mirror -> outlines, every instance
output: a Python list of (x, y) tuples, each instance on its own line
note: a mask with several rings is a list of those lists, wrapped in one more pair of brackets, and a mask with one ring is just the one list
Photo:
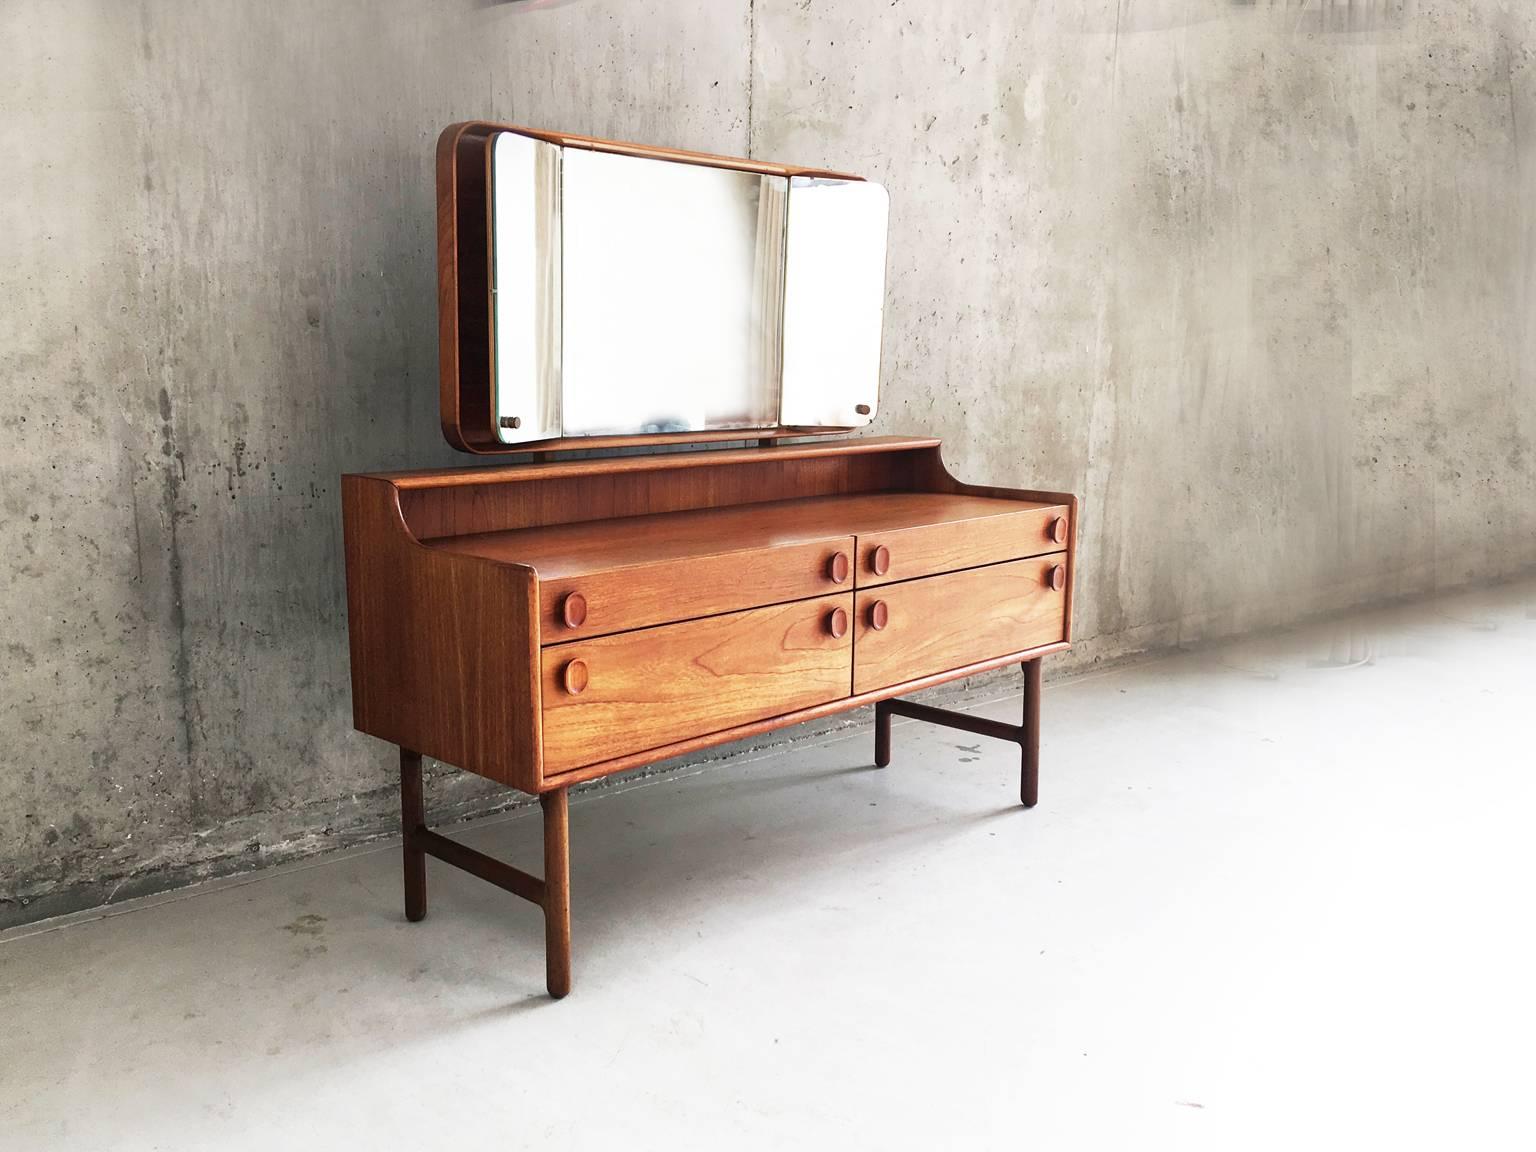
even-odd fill
[(796, 176), (790, 179), (787, 207), (781, 386), (779, 423), (789, 426), (858, 426), (869, 423), (877, 407), (889, 198), (883, 186), (868, 182)]
[(562, 212), (564, 236), (563, 435), (574, 436), (764, 428), (777, 423), (777, 372), (785, 178), (747, 172), (573, 149), (564, 153)]
[(518, 427), (504, 427), (503, 440), (510, 443), (561, 436), (561, 255), (560, 147), (513, 133), (499, 133), (493, 145), (492, 246), (495, 410), (504, 425), (515, 419)]
[(558, 438), (740, 430), (852, 428), (869, 423), (877, 407), (888, 202), (884, 188), (862, 180), (763, 172), (778, 166), (692, 162), (573, 146), (502, 130), (491, 139), (490, 212), (493, 413), (501, 442), (509, 445)]

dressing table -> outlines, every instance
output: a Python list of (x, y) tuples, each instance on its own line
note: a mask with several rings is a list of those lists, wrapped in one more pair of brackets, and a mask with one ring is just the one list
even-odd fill
[[(1077, 511), (1073, 495), (962, 484), (946, 472), (936, 439), (846, 436), (875, 417), (887, 219), (883, 189), (852, 176), (475, 122), (447, 128), (437, 149), (441, 404), (445, 437), (467, 453), (520, 455), (514, 464), (342, 478), (354, 726), (400, 747), (406, 916), (425, 916), (425, 856), (433, 855), (538, 904), (545, 913), (547, 988), (557, 998), (571, 989), (568, 788), (588, 780), (873, 703), (876, 765), (891, 763), (891, 719), (898, 714), (1017, 742), (1021, 750), (1021, 804), (1037, 801), (1041, 658), (1070, 645)], [(543, 813), (545, 874), (536, 878), (426, 827), (420, 765), (424, 754), (539, 797)], [(902, 694), (1017, 662), (1024, 668), (1023, 716), (1016, 726), (897, 699)], [(692, 449), (592, 457), (572, 450), (686, 444)]]

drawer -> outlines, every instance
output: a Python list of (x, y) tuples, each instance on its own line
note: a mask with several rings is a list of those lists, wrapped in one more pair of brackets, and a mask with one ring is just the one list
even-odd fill
[(540, 582), (541, 641), (546, 645), (822, 595), (853, 587), (854, 537), (844, 536), (715, 554), (703, 554), (611, 568)]
[(544, 776), (843, 698), (851, 693), (853, 593), (845, 593), (547, 647), (541, 653)]
[(1071, 532), (1070, 509), (1066, 505), (1022, 508), (1018, 511), (860, 534), (857, 541), (856, 586), (868, 587), (1065, 550)]
[[(926, 578), (856, 593), (854, 692), (862, 693), (945, 672), (979, 662), (1064, 640), (1068, 557), (1063, 553)], [(1059, 590), (1052, 587), (1052, 573), (1059, 568)]]

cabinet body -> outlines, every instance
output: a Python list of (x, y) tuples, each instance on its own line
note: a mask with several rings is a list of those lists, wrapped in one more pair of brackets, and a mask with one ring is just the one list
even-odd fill
[[(936, 439), (874, 438), (789, 444), (806, 433), (846, 433), (873, 421), (878, 398), (887, 209), (884, 190), (855, 176), (472, 121), (447, 127), (437, 147), (440, 410), (445, 439), (469, 453), (560, 452), (756, 440), (758, 446), (342, 477), (354, 727), (400, 746), (403, 879), (407, 919), (426, 916), (426, 858), (431, 855), (538, 905), (544, 913), (547, 988), (558, 999), (572, 989), (568, 789), (572, 784), (873, 703), (876, 766), (891, 763), (891, 720), (897, 714), (1018, 744), (1021, 807), (1038, 802), (1041, 657), (1070, 645), (1078, 506), (1072, 495), (966, 485), (947, 474)], [(540, 797), (545, 869), (536, 877), (427, 827), (421, 758), (427, 755)], [(897, 699), (901, 694), (1017, 662), (1024, 671), (1019, 725)]]
[(975, 487), (949, 477), (933, 439), (870, 438), (847, 441), (343, 478), (354, 724), (363, 731), (535, 794), (1064, 649), (1070, 642), (1077, 504), (1068, 494)]

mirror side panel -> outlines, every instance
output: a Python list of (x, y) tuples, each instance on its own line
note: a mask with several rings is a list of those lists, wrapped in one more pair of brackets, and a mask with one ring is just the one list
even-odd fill
[(871, 182), (796, 176), (790, 180), (786, 238), (781, 403), (778, 423), (792, 427), (860, 427), (873, 420), (878, 404), (889, 203), (885, 187)]
[(491, 161), (491, 275), (493, 411), (498, 439), (507, 445), (560, 437), (562, 286), (560, 187), (562, 149), (555, 144), (510, 132), (500, 132), (493, 138)]

